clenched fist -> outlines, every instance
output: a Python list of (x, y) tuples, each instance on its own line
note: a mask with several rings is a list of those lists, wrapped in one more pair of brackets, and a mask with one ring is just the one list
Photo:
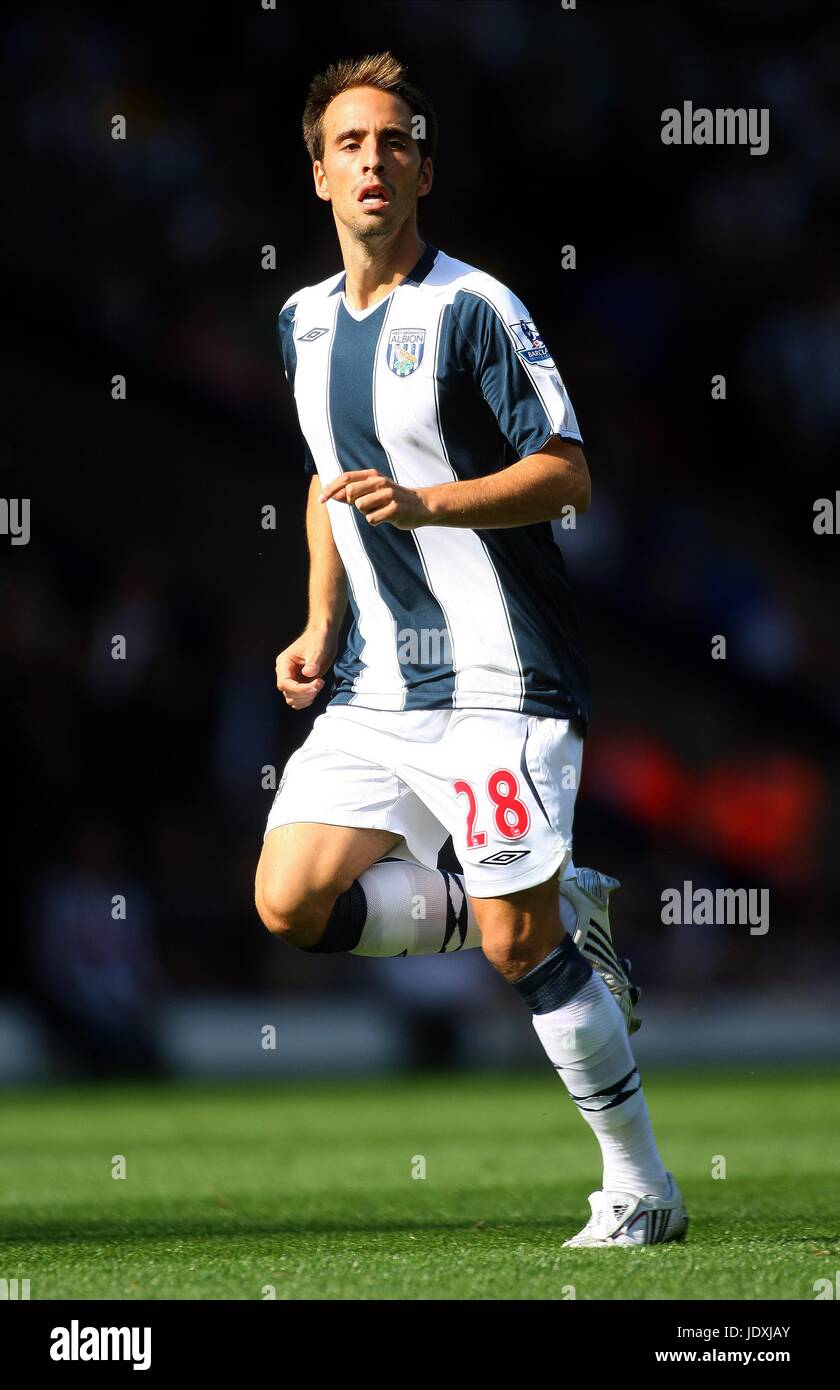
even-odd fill
[(324, 687), (324, 676), (331, 666), (336, 654), (336, 641), (319, 630), (305, 629), (303, 633), (277, 656), (275, 664), (277, 689), (283, 694), (287, 704), (294, 709), (303, 709), (308, 707)]

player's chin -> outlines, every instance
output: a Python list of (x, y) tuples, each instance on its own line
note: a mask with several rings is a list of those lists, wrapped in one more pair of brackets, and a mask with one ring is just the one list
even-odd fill
[(354, 227), (359, 235), (374, 238), (392, 231), (395, 223), (390, 204), (383, 208), (364, 211), (354, 219)]

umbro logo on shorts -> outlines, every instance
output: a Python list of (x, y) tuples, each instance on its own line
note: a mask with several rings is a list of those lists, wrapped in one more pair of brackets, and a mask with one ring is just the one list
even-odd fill
[(299, 336), (296, 341), (301, 342), (310, 342), (315, 340), (329, 331), (326, 327), (314, 327), (304, 334)]
[(479, 861), (482, 864), (506, 865), (514, 862), (532, 852), (526, 848), (521, 850), (516, 850), (500, 851)]

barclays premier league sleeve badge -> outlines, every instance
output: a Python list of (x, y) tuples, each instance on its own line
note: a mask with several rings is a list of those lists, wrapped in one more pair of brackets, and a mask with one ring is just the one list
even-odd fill
[(530, 365), (553, 369), (555, 365), (546, 345), (538, 333), (533, 320), (523, 318), (509, 325), (513, 332), (518, 344), (517, 353)]

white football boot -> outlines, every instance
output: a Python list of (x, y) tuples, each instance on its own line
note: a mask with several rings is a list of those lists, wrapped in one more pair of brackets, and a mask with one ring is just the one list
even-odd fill
[[(577, 868), (576, 876), (559, 881), (559, 892), (574, 911), (573, 940), (592, 966), (603, 978), (622, 1010), (629, 1034), (635, 1033), (641, 1025), (641, 1020), (635, 1017), (633, 1011), (641, 992), (638, 986), (633, 985), (629, 977), (631, 961), (618, 958), (613, 945), (609, 921), (609, 895), (621, 885), (617, 879), (588, 868)], [(564, 913), (564, 926), (568, 919)]]
[(641, 1196), (622, 1191), (595, 1191), (588, 1197), (592, 1215), (583, 1229), (575, 1236), (564, 1242), (564, 1247), (630, 1247), (684, 1240), (688, 1225), (688, 1218), (681, 1193), (672, 1174), (668, 1173), (671, 1190), (667, 1197), (659, 1198), (649, 1194)]

